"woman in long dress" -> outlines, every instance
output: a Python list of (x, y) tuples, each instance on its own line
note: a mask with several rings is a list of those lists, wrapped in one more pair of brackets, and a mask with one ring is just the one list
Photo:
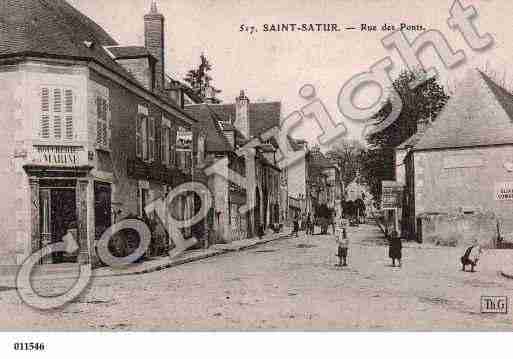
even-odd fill
[(389, 256), (392, 260), (392, 266), (395, 267), (395, 263), (397, 259), (398, 262), (398, 266), (401, 267), (402, 251), (402, 243), (400, 238), (396, 230), (393, 230), (390, 236), (389, 241)]

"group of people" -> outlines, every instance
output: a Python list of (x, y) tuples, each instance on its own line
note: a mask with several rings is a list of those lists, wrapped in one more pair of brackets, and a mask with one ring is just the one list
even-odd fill
[[(337, 252), (336, 256), (340, 257), (337, 266), (347, 266), (347, 260), (349, 248), (349, 239), (344, 221), (345, 220), (341, 220), (337, 222), (337, 224), (334, 233), (337, 244)], [(395, 267), (396, 265), (396, 261), (398, 262), (398, 266), (401, 267), (402, 251), (402, 243), (398, 234), (394, 231), (391, 236), (389, 240), (389, 247), (388, 254), (392, 261), (392, 266)]]
[[(343, 218), (333, 222), (333, 232), (337, 245), (337, 249), (336, 256), (340, 258), (337, 266), (347, 266), (347, 261), (350, 241), (347, 232), (346, 225)], [(397, 231), (393, 229), (388, 238), (388, 256), (391, 260), (392, 267), (396, 267), (396, 262), (398, 267), (402, 267), (402, 241)], [(478, 243), (475, 244), (467, 248), (464, 254), (460, 259), (462, 266), (462, 271), (466, 271), (467, 266), (471, 266), (471, 272), (474, 272), (482, 252), (482, 249)], [(305, 224), (306, 234), (313, 234), (314, 230), (314, 222), (310, 214), (307, 214)], [(298, 236), (298, 233), (300, 229), (301, 219), (298, 213), (293, 219), (293, 230), (292, 235)]]
[(298, 214), (295, 215), (293, 219), (293, 229), (291, 235), (298, 237), (298, 234), (302, 224), (304, 224), (305, 230), (307, 235), (313, 235), (314, 233), (314, 228), (315, 224), (313, 216), (309, 213), (305, 215), (303, 215), (304, 219)]
[[(347, 258), (348, 254), (349, 240), (344, 222), (341, 220), (335, 233), (337, 244), (338, 242), (337, 255), (339, 258), (338, 266), (347, 266)], [(477, 241), (472, 246), (467, 247), (464, 254), (460, 259), (462, 266), (462, 271), (466, 271), (467, 266), (471, 266), (471, 272), (475, 272), (475, 268), (479, 261), (481, 255), (483, 251), (482, 248)], [(389, 246), (388, 255), (392, 262), (392, 267), (396, 267), (396, 260), (399, 267), (401, 267), (402, 253), (402, 243), (397, 231), (393, 230), (389, 237)]]

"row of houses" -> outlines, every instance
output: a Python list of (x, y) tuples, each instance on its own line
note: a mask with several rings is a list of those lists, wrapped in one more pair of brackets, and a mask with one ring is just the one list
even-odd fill
[[(70, 227), (74, 230), (80, 247), (78, 261), (97, 263), (95, 243), (108, 227), (124, 218), (143, 218), (153, 231), (150, 255), (164, 254), (171, 244), (164, 230), (169, 213), (160, 218), (145, 213), (145, 207), (184, 183), (194, 181), (203, 182), (214, 196), (214, 203), (206, 218), (192, 227), (183, 229), (185, 237), (194, 235), (205, 242), (228, 241), (262, 234), (287, 217), (287, 171), (279, 168), (276, 160), (277, 142), (264, 141), (254, 148), (254, 171), (248, 174), (246, 159), (236, 151), (250, 140), (256, 139), (269, 128), (280, 125), (281, 107), (280, 102), (252, 103), (243, 91), (234, 103), (218, 105), (201, 102), (191, 89), (165, 74), (165, 20), (154, 1), (144, 19), (144, 46), (124, 46), (118, 43), (103, 29), (64, 0), (47, 1), (37, 0), (5, 0), (1, 4), (0, 41), (0, 103), (3, 127), (1, 145), (2, 184), (5, 189), (0, 217), (0, 264), (20, 264), (29, 255), (50, 243), (59, 241)], [(181, 219), (193, 216), (202, 199), (202, 194), (184, 193), (164, 209), (176, 218)], [(252, 181), (254, 191), (249, 193), (235, 181), (218, 175), (207, 176), (204, 170), (209, 164), (227, 158), (231, 169)], [(256, 207), (242, 215), (238, 209), (251, 197)], [(78, 259), (54, 255), (45, 259), (46, 263)]]
[(513, 233), (513, 130), (513, 95), (480, 70), (469, 70), (443, 109), (435, 119), (423, 119), (417, 125), (417, 132), (396, 149), (396, 182), (384, 183), (385, 206), (388, 210), (393, 226), (401, 232), (403, 237), (420, 241), (451, 245), (472, 243), (476, 240), (490, 246), (496, 246), (497, 242)]
[(342, 207), (344, 195), (343, 184), (339, 167), (328, 159), (321, 151), (317, 145), (310, 148), (307, 141), (300, 139), (289, 138), (293, 149), (301, 154), (301, 160), (294, 163), (288, 169), (288, 181), (289, 207), (288, 218), (290, 222), (296, 215), (304, 216), (309, 214), (315, 218), (320, 206), (324, 205), (330, 209), (336, 217), (340, 218), (342, 214)]

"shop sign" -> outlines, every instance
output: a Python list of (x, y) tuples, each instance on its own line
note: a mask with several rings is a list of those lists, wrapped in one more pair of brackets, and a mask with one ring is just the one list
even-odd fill
[(67, 166), (74, 167), (86, 163), (85, 152), (82, 147), (72, 146), (46, 145), (38, 145), (34, 147), (34, 163), (52, 166)]
[(499, 201), (512, 201), (513, 199), (513, 182), (503, 182), (499, 183), (495, 183), (495, 199)]
[(402, 200), (403, 186), (397, 182), (387, 181), (382, 181), (382, 198), (381, 205), (383, 209), (398, 208), (402, 206)]
[(193, 136), (192, 131), (185, 129), (187, 128), (179, 127), (177, 132), (176, 141), (176, 147), (178, 151), (191, 151), (192, 149)]

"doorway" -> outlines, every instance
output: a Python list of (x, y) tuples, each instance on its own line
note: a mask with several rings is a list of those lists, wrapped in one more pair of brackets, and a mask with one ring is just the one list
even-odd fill
[[(42, 241), (41, 246), (61, 241), (69, 228), (77, 230), (77, 222), (76, 193), (75, 187), (62, 187), (40, 188), (40, 219), (41, 237)], [(78, 253), (70, 254), (59, 252), (53, 253), (50, 257), (43, 259), (46, 263), (52, 263), (75, 262)]]

